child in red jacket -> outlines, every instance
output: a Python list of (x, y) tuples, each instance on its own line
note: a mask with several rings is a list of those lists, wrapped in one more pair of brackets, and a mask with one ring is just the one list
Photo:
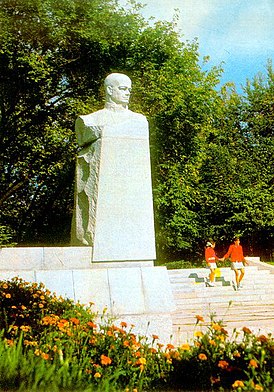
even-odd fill
[(210, 270), (209, 276), (206, 281), (206, 285), (210, 287), (214, 287), (215, 286), (214, 282), (215, 278), (215, 271), (217, 267), (216, 262), (216, 260), (220, 260), (216, 255), (214, 248), (215, 248), (215, 242), (211, 240), (207, 242), (205, 252), (205, 258), (207, 266)]
[(230, 258), (231, 262), (231, 269), (234, 271), (235, 275), (236, 284), (234, 287), (237, 291), (240, 287), (241, 289), (241, 284), (240, 284), (244, 276), (245, 272), (244, 265), (248, 264), (243, 254), (243, 250), (241, 245), (240, 244), (240, 239), (237, 237), (234, 238), (234, 243), (230, 245), (228, 250), (226, 254), (223, 256), (222, 261), (227, 258)]

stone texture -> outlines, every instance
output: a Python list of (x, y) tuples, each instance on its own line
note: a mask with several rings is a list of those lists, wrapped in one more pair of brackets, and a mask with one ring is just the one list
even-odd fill
[(91, 302), (95, 303), (94, 304), (93, 310), (98, 312), (103, 313), (106, 308), (110, 313), (111, 305), (110, 292), (109, 288), (108, 273), (107, 269), (102, 269), (100, 270), (85, 270), (87, 271), (75, 270), (73, 272), (74, 284), (75, 296), (79, 302), (87, 305)]
[(70, 270), (40, 270), (36, 272), (36, 282), (38, 283), (42, 282), (50, 291), (57, 294), (57, 296), (61, 296), (64, 298), (69, 298), (75, 301), (77, 300), (75, 294), (73, 278), (72, 271)]
[(0, 248), (0, 270), (8, 270), (12, 268), (14, 270), (31, 270), (38, 269), (42, 267), (43, 259), (43, 247), (19, 247), (17, 248)]

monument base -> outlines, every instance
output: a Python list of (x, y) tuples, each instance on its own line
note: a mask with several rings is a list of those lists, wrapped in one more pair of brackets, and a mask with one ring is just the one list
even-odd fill
[(133, 332), (150, 338), (153, 334), (159, 336), (160, 343), (168, 343), (172, 334), (172, 327), (171, 312), (175, 310), (171, 287), (166, 267), (154, 267), (152, 261), (135, 261), (96, 263), (91, 262), (92, 247), (36, 247), (32, 248), (1, 248), (0, 253), (0, 280), (8, 280), (16, 276), (31, 282), (42, 282), (48, 289), (65, 298), (69, 298), (85, 305), (94, 302), (94, 310), (101, 314), (107, 313), (118, 322), (122, 321), (135, 325)]

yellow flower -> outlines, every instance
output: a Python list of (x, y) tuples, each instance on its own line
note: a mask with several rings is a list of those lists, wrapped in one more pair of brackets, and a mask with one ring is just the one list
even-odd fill
[(4, 296), (8, 299), (11, 298), (11, 294), (7, 293), (9, 294), (7, 294)]
[(190, 350), (190, 345), (186, 343), (184, 345), (183, 343), (180, 347), (183, 351), (187, 351)]
[(212, 324), (212, 329), (214, 329), (216, 331), (220, 331), (222, 328), (219, 324), (215, 323)]
[(8, 287), (8, 286), (5, 282), (2, 287), (4, 288), (2, 289), (7, 289)]
[(233, 384), (232, 387), (236, 389), (236, 388), (240, 388), (244, 387), (244, 382), (240, 380), (236, 380)]
[(23, 325), (19, 328), (24, 332), (26, 332), (30, 331), (31, 327), (30, 329), (30, 326), (27, 326)]
[(194, 334), (195, 337), (202, 337), (203, 336), (203, 332), (201, 331), (195, 331)]
[(103, 376), (98, 372), (97, 371), (94, 375), (95, 378), (100, 378)]
[(207, 356), (203, 353), (200, 353), (198, 356), (199, 359), (202, 360), (207, 360)]

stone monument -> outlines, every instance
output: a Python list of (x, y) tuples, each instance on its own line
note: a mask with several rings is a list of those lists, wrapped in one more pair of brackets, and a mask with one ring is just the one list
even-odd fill
[(75, 205), (72, 223), (71, 242), (74, 246), (62, 247), (54, 247), (12, 248), (0, 249), (0, 274), (3, 280), (18, 276), (30, 282), (43, 282), (48, 289), (62, 296), (84, 304), (95, 302), (95, 310), (104, 315), (105, 310), (118, 321), (122, 320), (135, 325), (135, 332), (145, 335), (157, 334), (163, 342), (168, 342), (172, 333), (172, 319), (171, 314), (175, 309), (170, 282), (166, 267), (156, 267), (152, 264), (155, 257), (155, 244), (148, 129), (148, 123), (145, 116), (128, 110), (128, 105), (131, 89), (131, 81), (126, 75), (114, 73), (108, 76), (105, 81), (106, 101), (105, 108), (94, 113), (81, 116), (76, 120), (76, 131), (78, 143), (81, 149), (77, 157), (75, 191)]
[(137, 261), (152, 260), (156, 259), (155, 250), (154, 223), (152, 193), (148, 122), (144, 115), (129, 110), (128, 106), (131, 90), (131, 81), (129, 77), (120, 73), (113, 73), (106, 77), (104, 84), (105, 89), (106, 101), (104, 109), (78, 118), (75, 127), (78, 145), (82, 148), (77, 157), (76, 169), (74, 214), (72, 219), (71, 244), (75, 246), (92, 246), (92, 261)]

